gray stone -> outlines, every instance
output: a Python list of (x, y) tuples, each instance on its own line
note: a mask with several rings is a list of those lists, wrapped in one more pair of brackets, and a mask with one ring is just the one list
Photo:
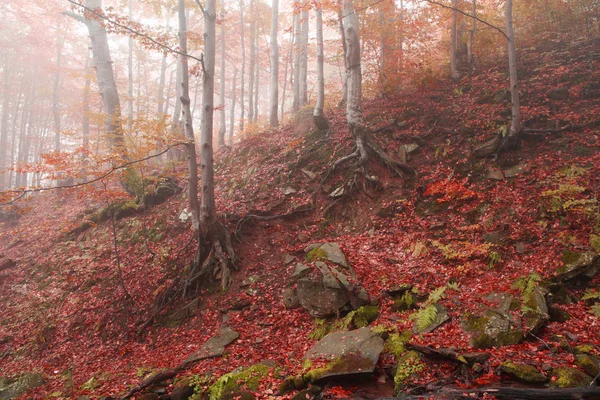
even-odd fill
[(378, 333), (367, 327), (352, 331), (340, 331), (329, 334), (315, 345), (304, 355), (304, 359), (311, 360), (333, 360), (324, 368), (313, 371), (309, 371), (310, 380), (314, 382), (333, 377), (347, 376), (369, 374), (373, 373), (378, 361), (380, 355), (384, 348), (384, 342)]
[[(318, 260), (327, 261), (334, 263), (347, 269), (350, 269), (350, 265), (347, 260), (339, 244), (334, 242), (326, 242), (328, 243), (316, 244), (311, 244), (305, 248), (305, 252), (308, 253), (308, 257), (311, 258), (311, 253), (314, 257), (309, 261)], [(324, 260), (321, 257), (321, 253), (323, 256)]]
[(316, 178), (316, 174), (313, 172), (307, 169), (301, 169), (302, 173), (304, 173), (309, 179), (314, 180)]
[(526, 294), (523, 299), (524, 306), (526, 306), (526, 311), (524, 312), (525, 326), (530, 333), (537, 334), (541, 328), (542, 328), (547, 324), (550, 319), (549, 312), (545, 297), (547, 290), (542, 287), (536, 287), (531, 292)]
[(285, 196), (297, 193), (297, 190), (291, 187), (286, 187), (281, 190), (281, 191)]
[(488, 173), (488, 179), (497, 181), (501, 181), (504, 180), (504, 175), (502, 171), (498, 170), (493, 170)]
[(446, 322), (450, 320), (449, 316), (446, 309), (443, 305), (437, 303), (433, 305), (437, 310), (436, 318), (432, 323), (425, 327), (421, 329), (417, 326), (417, 322), (416, 320), (413, 326), (413, 332), (416, 334), (424, 334), (432, 332)]
[(466, 332), (470, 333), (470, 345), (474, 348), (484, 349), (487, 348), (504, 346), (518, 343), (525, 336), (519, 326), (521, 321), (516, 321), (512, 316), (493, 309), (488, 309), (481, 315), (471, 315), (463, 322), (462, 327)]
[(564, 282), (574, 279), (584, 279), (588, 280), (593, 278), (597, 274), (600, 269), (600, 257), (592, 252), (579, 253), (570, 251), (565, 251), (563, 254), (563, 266), (558, 269), (553, 281)]
[(494, 231), (486, 233), (483, 236), (483, 240), (488, 243), (495, 244), (501, 244), (509, 237), (510, 233), (508, 230), (497, 230), (499, 231)]
[(247, 287), (257, 282), (259, 282), (262, 280), (261, 276), (257, 275), (252, 275), (244, 279), (240, 285), (241, 288)]
[(344, 187), (345, 186), (340, 186), (329, 193), (329, 196), (333, 198), (338, 198), (343, 196), (345, 192)]
[(518, 164), (516, 165), (505, 170), (504, 169), (504, 174), (505, 178), (513, 178), (517, 176), (522, 174), (526, 169), (527, 168), (527, 164)]
[(230, 344), (238, 338), (239, 334), (228, 327), (222, 327), (220, 334), (212, 337), (197, 351), (188, 357), (184, 362), (185, 364), (209, 358), (217, 357), (222, 355), (226, 346)]
[(415, 143), (411, 143), (409, 144), (405, 144), (404, 147), (406, 154), (410, 154), (414, 152), (420, 148), (421, 147), (417, 144)]
[(6, 377), (0, 377), (0, 400), (9, 400), (18, 398), (29, 391), (44, 384), (43, 376), (38, 373), (27, 373), (10, 378)]
[(350, 301), (347, 290), (343, 289), (328, 288), (324, 286), (323, 282), (309, 279), (302, 279), (298, 281), (296, 292), (301, 306), (308, 311), (311, 316), (320, 318), (335, 315)]
[(288, 309), (294, 309), (300, 307), (300, 304), (299, 299), (295, 290), (291, 288), (286, 288), (288, 289), (285, 289), (282, 295), (283, 301), (284, 306)]
[(310, 266), (301, 263), (297, 263), (294, 271), (292, 275), (292, 279), (297, 280), (305, 277), (312, 272), (313, 268)]
[(548, 381), (548, 379), (545, 375), (540, 372), (533, 366), (526, 364), (516, 364), (510, 361), (504, 361), (500, 366), (500, 371), (514, 379), (526, 383), (544, 383)]
[(293, 255), (289, 254), (285, 254), (283, 259), (285, 264), (287, 265), (291, 263), (295, 260), (295, 257)]

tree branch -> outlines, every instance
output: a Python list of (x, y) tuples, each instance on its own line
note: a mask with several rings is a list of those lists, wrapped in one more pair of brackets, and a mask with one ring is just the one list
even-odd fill
[(201, 10), (202, 14), (205, 15), (206, 15), (206, 14), (205, 10), (203, 6), (200, 2), (199, 0), (195, 0), (197, 4)]
[[(173, 53), (193, 59), (199, 62), (202, 60), (187, 53), (182, 52), (166, 45), (151, 37), (146, 34), (139, 32), (127, 26), (117, 22), (104, 15), (99, 13), (92, 9), (82, 4), (77, 3), (75, 0), (65, 0), (72, 4), (82, 8), (89, 12), (95, 16), (104, 20), (129, 32), (135, 35), (145, 38), (155, 44), (162, 48), (167, 50)], [(75, 17), (69, 14), (77, 15), (72, 13), (66, 14), (75, 18)], [(77, 18), (76, 19), (85, 21), (82, 16), (81, 19)]]
[(14, 203), (28, 193), (39, 192), (49, 190), (72, 188), (83, 186), (97, 182), (109, 176), (119, 170), (138, 163), (154, 158), (158, 157), (175, 147), (189, 144), (186, 142), (179, 142), (169, 146), (160, 152), (140, 159), (127, 162), (123, 164), (113, 167), (109, 170), (101, 175), (89, 181), (87, 181), (70, 185), (62, 185), (51, 187), (47, 187), (19, 190), (8, 190), (0, 193), (19, 193), (19, 196), (9, 202), (0, 203), (0, 206), (9, 205)]
[(82, 16), (69, 11), (63, 11), (61, 14), (68, 16), (80, 22), (84, 23), (86, 22), (85, 20)]
[(507, 40), (509, 39), (506, 33), (500, 28), (486, 21), (481, 19), (478, 17), (465, 12), (457, 8), (438, 2), (434, 0), (423, 0), (431, 4), (437, 5), (443, 8), (444, 8), (456, 11), (470, 18), (472, 18), (497, 31), (501, 33)]

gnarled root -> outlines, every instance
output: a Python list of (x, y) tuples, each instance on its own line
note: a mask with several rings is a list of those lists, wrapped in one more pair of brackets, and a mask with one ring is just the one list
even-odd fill
[(217, 220), (205, 233), (200, 232), (198, 247), (190, 269), (185, 280), (185, 285), (183, 293), (184, 297), (191, 291), (198, 291), (204, 283), (210, 282), (220, 279), (222, 288), (226, 289), (232, 284), (232, 271), (237, 270), (238, 264), (238, 260), (234, 250), (231, 238), (224, 225)]

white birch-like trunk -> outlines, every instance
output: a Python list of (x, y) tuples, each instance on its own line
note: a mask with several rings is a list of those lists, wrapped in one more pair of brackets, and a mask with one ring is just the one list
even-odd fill
[(284, 116), (287, 90), (288, 78), (288, 71), (291, 58), (292, 60), (293, 50), (293, 41), (294, 35), (293, 24), (292, 29), (290, 33), (290, 40), (289, 38), (290, 47), (288, 55), (286, 59), (285, 69), (284, 76), (283, 91), (281, 101), (281, 119), (282, 123), (285, 119)]
[(324, 118), (324, 98), (325, 94), (324, 71), (324, 53), (323, 30), (322, 7), (321, 1), (317, 0), (315, 4), (316, 10), (316, 22), (317, 44), (317, 100), (313, 115), (317, 121)]
[[(181, 107), (183, 111), (184, 131), (187, 142), (186, 147), (188, 159), (188, 202), (192, 217), (192, 226), (195, 231), (199, 231), (200, 222), (198, 196), (198, 182), (197, 167), (195, 143), (192, 118), (190, 105), (189, 88), (188, 61), (187, 56), (179, 55), (180, 68), (181, 74), (181, 97), (177, 100), (181, 102)], [(182, 53), (187, 54), (187, 23), (185, 9), (185, 0), (178, 0), (179, 34), (179, 46)]]
[(255, 5), (254, 0), (250, 0), (250, 47), (249, 70), (248, 98), (248, 119), (251, 123), (254, 119), (254, 90), (255, 78), (256, 56), (256, 42), (255, 38), (256, 34), (255, 11)]
[[(130, 35), (128, 39), (128, 100), (128, 131), (131, 135), (133, 124), (133, 37)], [(133, 9), (132, 0), (128, 0), (128, 12), (129, 20), (132, 21)]]
[(228, 142), (230, 146), (233, 145), (233, 139), (235, 127), (235, 119), (236, 97), (236, 88), (237, 74), (238, 72), (237, 67), (234, 67), (234, 71), (233, 75), (231, 91), (231, 100), (230, 123), (229, 138)]
[(270, 114), (269, 119), (271, 127), (277, 127), (279, 123), (278, 114), (279, 81), (279, 64), (278, 41), (278, 28), (279, 6), (279, 0), (272, 0), (271, 36), (270, 75), (270, 108), (269, 106)]
[(347, 72), (348, 68), (347, 59), (347, 49), (345, 33), (344, 29), (343, 12), (343, 7), (338, 9), (338, 18), (343, 50), (344, 68), (345, 73), (344, 73), (342, 85), (343, 85), (342, 97), (337, 107), (342, 107), (346, 106), (347, 102), (348, 91)]
[(472, 72), (474, 64), (473, 49), (474, 36), (476, 29), (476, 18), (477, 9), (476, 0), (472, 0), (472, 23), (471, 28), (469, 32), (467, 48), (467, 55), (469, 67)]
[(59, 95), (61, 76), (60, 72), (61, 70), (61, 59), (64, 40), (61, 34), (58, 26), (57, 25), (56, 50), (56, 70), (54, 78), (54, 82), (52, 100), (52, 109), (54, 125), (55, 138), (54, 147), (55, 151), (61, 151), (60, 141), (61, 123), (61, 116), (59, 106)]
[(90, 65), (89, 52), (86, 59), (85, 70), (85, 78), (84, 89), (82, 99), (82, 111), (83, 115), (82, 120), (82, 137), (83, 159), (86, 159), (89, 151), (89, 129), (90, 125), (89, 121), (90, 113), (89, 98), (91, 83), (91, 79), (92, 69)]
[(220, 126), (218, 136), (218, 143), (219, 147), (224, 147), (225, 145), (226, 126), (225, 103), (225, 87), (226, 89), (225, 80), (225, 48), (225, 34), (224, 11), (224, 1), (222, 1), (220, 15), (220, 50), (221, 54), (220, 55)]
[(293, 75), (293, 81), (292, 85), (293, 99), (292, 112), (294, 113), (298, 112), (300, 105), (300, 62), (301, 56), (300, 52), (301, 46), (300, 40), (301, 35), (300, 28), (300, 14), (297, 7), (299, 7), (299, 3), (296, 1), (294, 3), (294, 18), (293, 22), (295, 39), (294, 40), (294, 46), (295, 50), (294, 52)]
[(302, 107), (306, 105), (308, 101), (308, 87), (307, 83), (308, 73), (308, 48), (309, 26), (309, 14), (307, 9), (302, 11), (301, 19), (302, 17), (301, 28), (300, 59), (299, 84), (299, 99), (300, 103), (299, 106)]
[(460, 78), (457, 67), (457, 17), (458, 11), (456, 10), (458, 5), (456, 0), (452, 0), (452, 4), (453, 10), (452, 9), (451, 30), (451, 35), (450, 58), (450, 63), (451, 75), (452, 79), (457, 80)]
[(240, 20), (241, 26), (240, 30), (241, 40), (242, 55), (241, 76), (241, 98), (240, 103), (241, 107), (240, 114), (240, 132), (243, 133), (244, 129), (245, 107), (244, 103), (245, 99), (245, 68), (246, 60), (245, 41), (245, 37), (244, 33), (245, 29), (244, 14), (244, 0), (240, 0)]
[(519, 97), (517, 62), (516, 58), (515, 41), (512, 12), (512, 0), (506, 0), (505, 10), (506, 24), (506, 33), (508, 41), (508, 55), (510, 79), (510, 86), (512, 109), (512, 118), (509, 136), (512, 138), (517, 136), (521, 129), (520, 96)]

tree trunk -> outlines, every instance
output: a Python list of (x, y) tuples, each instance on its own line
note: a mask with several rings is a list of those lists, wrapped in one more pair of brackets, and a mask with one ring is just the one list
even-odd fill
[(509, 136), (511, 138), (516, 138), (521, 130), (521, 124), (520, 101), (518, 85), (518, 74), (516, 60), (515, 39), (513, 26), (512, 7), (512, 0), (506, 0), (505, 10), (506, 20), (506, 33), (508, 40), (508, 52), (510, 81), (510, 86), (512, 109), (512, 118)]
[(271, 38), (270, 85), (270, 127), (277, 127), (279, 123), (278, 116), (278, 108), (279, 86), (278, 87), (279, 69), (278, 37), (279, 0), (272, 0)]
[(231, 93), (231, 103), (230, 122), (229, 139), (228, 141), (230, 146), (233, 145), (233, 139), (235, 127), (235, 119), (236, 97), (236, 86), (237, 74), (238, 72), (237, 67), (234, 67), (234, 71), (233, 75)]
[(476, 28), (476, 15), (477, 11), (476, 0), (472, 0), (472, 24), (471, 28), (469, 32), (468, 41), (467, 51), (468, 63), (470, 71), (473, 71), (474, 67), (473, 48), (474, 36)]
[[(130, 35), (128, 39), (128, 104), (128, 131), (130, 135), (132, 131), (133, 119), (133, 36)], [(132, 21), (133, 11), (132, 0), (128, 0), (128, 12), (129, 20)]]
[(295, 37), (294, 42), (294, 46), (295, 50), (294, 53), (293, 76), (293, 86), (292, 84), (293, 92), (293, 98), (292, 113), (298, 112), (300, 105), (300, 64), (301, 56), (300, 52), (301, 47), (300, 16), (300, 11), (298, 10), (299, 4), (297, 1), (294, 1), (294, 13), (293, 28)]
[(54, 125), (55, 136), (54, 149), (59, 152), (61, 148), (60, 145), (61, 117), (59, 106), (59, 91), (61, 76), (60, 74), (62, 50), (64, 42), (64, 38), (60, 34), (59, 28), (57, 25), (56, 50), (56, 70), (54, 78), (54, 82), (52, 100), (52, 109)]
[(240, 22), (241, 26), (240, 30), (241, 40), (242, 55), (241, 76), (241, 98), (240, 103), (241, 107), (240, 114), (240, 132), (243, 133), (244, 129), (244, 111), (245, 103), (244, 105), (245, 89), (245, 66), (246, 60), (245, 43), (244, 30), (245, 32), (244, 13), (244, 0), (240, 0)]
[[(186, 146), (188, 159), (188, 198), (189, 206), (192, 216), (192, 226), (194, 231), (198, 231), (200, 223), (199, 215), (198, 192), (198, 181), (196, 153), (192, 118), (190, 106), (189, 88), (188, 57), (181, 55), (179, 57), (181, 76), (181, 97), (179, 98), (183, 112), (184, 131), (187, 142)], [(187, 25), (185, 9), (185, 0), (178, 0), (179, 34), (179, 46), (182, 53), (187, 54)]]
[(300, 53), (301, 59), (300, 58), (299, 89), (300, 108), (304, 106), (308, 103), (308, 87), (307, 83), (308, 73), (308, 48), (309, 26), (309, 15), (308, 10), (304, 9), (302, 13)]
[[(106, 30), (97, 17), (86, 13), (86, 24), (89, 31), (93, 56), (95, 65), (97, 82), (103, 102), (103, 110), (105, 114), (105, 134), (108, 135), (112, 151), (117, 154), (124, 160), (128, 160), (128, 154), (125, 146), (122, 127), (121, 116), (120, 102), (109, 49)], [(86, 0), (86, 7), (100, 13), (102, 12), (102, 0)]]
[[(287, 87), (288, 81), (288, 69), (290, 61), (292, 59), (293, 49), (294, 28), (292, 24), (292, 29), (290, 33), (290, 37), (289, 44), (290, 42), (290, 47), (288, 55), (286, 59), (284, 78), (283, 90), (281, 102), (281, 119), (282, 123), (285, 119), (284, 117)], [(294, 73), (292, 72), (290, 76)]]
[(89, 52), (86, 58), (85, 71), (85, 78), (84, 89), (82, 99), (82, 147), (83, 149), (82, 158), (85, 159), (88, 157), (89, 147), (89, 119), (90, 115), (89, 98), (91, 82), (91, 78), (92, 70), (90, 65), (90, 61)]
[(220, 114), (220, 125), (218, 137), (218, 143), (219, 147), (224, 147), (225, 145), (226, 124), (225, 105), (225, 34), (224, 11), (224, 5), (225, 7), (224, 0), (221, 5), (220, 18), (220, 33), (221, 37), (220, 44)]
[(0, 191), (7, 189), (7, 175), (5, 171), (8, 166), (7, 152), (9, 131), (8, 127), (9, 123), (9, 113), (11, 93), (12, 72), (9, 65), (10, 61), (9, 59), (5, 59), (4, 69), (3, 73), (4, 77), (4, 93), (2, 107), (2, 114), (0, 132)]
[(451, 27), (450, 66), (452, 79), (457, 80), (460, 78), (457, 67), (457, 22), (458, 16), (457, 5), (457, 0), (452, 0), (452, 5), (453, 9), (452, 12)]
[[(165, 100), (163, 115), (168, 115), (169, 111), (170, 103), (170, 96), (172, 88), (173, 78), (174, 71), (171, 69), (169, 77), (169, 82), (166, 93)], [(176, 70), (178, 67), (178, 65), (176, 65)]]
[(164, 100), (164, 95), (166, 76), (167, 61), (167, 57), (166, 52), (163, 56), (161, 64), (161, 70), (160, 74), (158, 91), (157, 98), (157, 118), (161, 119), (163, 118), (164, 104), (163, 106)]
[(248, 119), (251, 123), (254, 119), (254, 90), (256, 58), (256, 40), (255, 42), (256, 30), (254, 0), (250, 0), (250, 49), (249, 70), (248, 105)]
[(259, 108), (259, 92), (260, 72), (260, 68), (259, 45), (259, 40), (260, 36), (258, 27), (256, 30), (255, 41), (256, 39), (255, 48), (256, 49), (255, 56), (256, 63), (255, 68), (256, 74), (254, 92), (254, 113), (253, 120), (256, 124), (258, 118)]
[[(342, 42), (344, 65), (344, 69), (346, 72), (348, 71), (347, 56), (347, 49), (345, 33), (344, 28), (344, 23), (343, 18), (344, 20), (343, 8), (338, 8), (338, 18), (340, 31)], [(339, 103), (337, 107), (345, 107), (347, 103), (348, 90), (347, 73), (343, 77), (343, 87), (342, 98)]]
[(317, 44), (317, 75), (318, 85), (316, 106), (313, 113), (313, 117), (318, 128), (321, 129), (327, 129), (328, 125), (324, 115), (324, 98), (325, 94), (324, 73), (324, 53), (323, 30), (322, 9), (322, 5), (320, 1), (315, 2), (316, 12), (316, 22)]

